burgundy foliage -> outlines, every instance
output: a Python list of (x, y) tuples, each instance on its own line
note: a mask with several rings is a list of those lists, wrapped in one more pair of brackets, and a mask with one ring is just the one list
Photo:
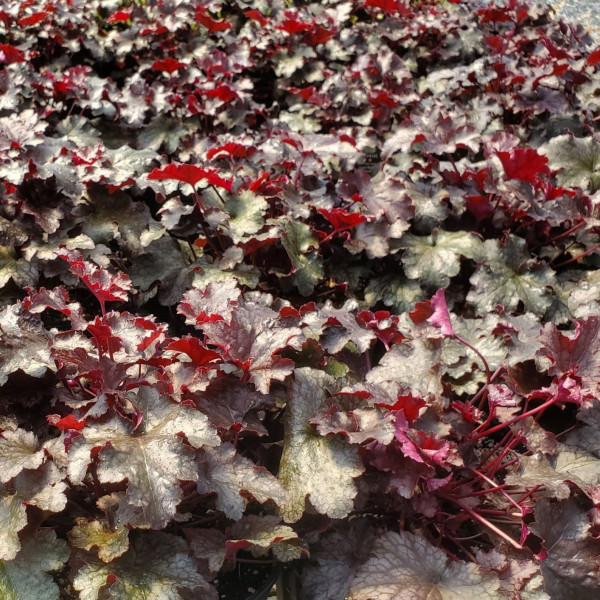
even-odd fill
[(30, 599), (29, 581), (45, 599), (218, 599), (229, 574), (246, 561), (283, 565), (280, 593), (304, 600), (596, 599), (600, 585), (600, 275), (600, 53), (584, 29), (552, 20), (546, 9), (511, 0), (499, 7), (458, 0), (375, 0), (311, 2), (196, 0), (3, 2), (0, 22), (0, 597)]

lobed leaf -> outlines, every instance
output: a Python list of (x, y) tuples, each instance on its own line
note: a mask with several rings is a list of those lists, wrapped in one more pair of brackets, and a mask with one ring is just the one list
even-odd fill
[(201, 449), (197, 458), (199, 474), (197, 478), (197, 488), (200, 495), (215, 492), (218, 496), (216, 504), (217, 508), (225, 513), (227, 517), (236, 520), (241, 519), (246, 507), (246, 503), (241, 492), (248, 492), (260, 502), (265, 502), (270, 499), (274, 500), (276, 504), (281, 505), (288, 501), (288, 494), (279, 481), (268, 471), (264, 468), (256, 465), (250, 460), (238, 454), (231, 444), (225, 443), (213, 449), (205, 448)]
[(434, 547), (424, 538), (405, 531), (399, 533), (388, 531), (376, 540), (369, 558), (358, 570), (350, 586), (349, 600), (427, 600), (435, 598), (441, 600), (497, 600), (501, 597), (498, 593), (500, 583), (496, 575), (485, 571), (475, 564), (451, 560), (442, 549)]
[(184, 444), (178, 434), (183, 433), (191, 445), (197, 448), (203, 445), (219, 445), (219, 438), (202, 413), (193, 409), (173, 403), (155, 389), (144, 387), (139, 389), (137, 397), (138, 405), (143, 415), (142, 425), (137, 431), (128, 422), (117, 416), (93, 428), (87, 428), (81, 437), (75, 439), (69, 450), (69, 477), (73, 483), (77, 484), (83, 481), (94, 450), (99, 449), (98, 480), (104, 483), (116, 483), (128, 479), (127, 501), (134, 506), (141, 508), (147, 523), (155, 529), (161, 529), (172, 519), (183, 494), (178, 484), (179, 480), (197, 481), (198, 475), (192, 450)]
[(183, 600), (180, 590), (203, 594), (208, 599), (214, 599), (213, 589), (197, 571), (194, 561), (189, 555), (185, 541), (173, 535), (157, 532), (133, 532), (129, 550), (125, 554), (107, 564), (91, 555), (85, 555), (85, 565), (78, 570), (72, 585), (80, 594), (80, 600), (96, 600), (103, 598), (114, 600)]
[(286, 430), (283, 450), (278, 477), (289, 492), (289, 500), (281, 506), (281, 514), (286, 522), (294, 522), (299, 520), (304, 512), (307, 495), (317, 511), (333, 518), (343, 518), (351, 511), (357, 490), (353, 480), (360, 475), (363, 471), (356, 449), (340, 438), (333, 436), (320, 436), (311, 431), (309, 424), (310, 420), (324, 404), (325, 396), (324, 385), (329, 377), (323, 372), (308, 368), (295, 369), (293, 383), (286, 408), (285, 421)]
[(60, 589), (53, 580), (50, 572), (60, 570), (69, 557), (69, 550), (65, 541), (57, 538), (56, 534), (52, 529), (38, 532), (27, 539), (20, 551), (14, 560), (0, 560), (0, 595), (3, 599), (10, 600), (59, 600)]

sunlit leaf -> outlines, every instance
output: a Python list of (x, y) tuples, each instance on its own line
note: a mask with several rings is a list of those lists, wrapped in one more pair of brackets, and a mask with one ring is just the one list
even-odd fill
[(351, 511), (357, 490), (353, 479), (363, 472), (356, 449), (340, 438), (331, 435), (321, 436), (312, 431), (309, 426), (309, 421), (323, 405), (325, 398), (323, 386), (328, 376), (323, 372), (307, 368), (295, 370), (294, 381), (288, 401), (285, 418), (286, 430), (283, 453), (278, 476), (290, 494), (290, 500), (282, 506), (281, 513), (287, 522), (294, 522), (300, 519), (305, 509), (307, 495), (314, 507), (320, 512), (334, 518), (343, 518)]
[(398, 533), (389, 531), (376, 540), (369, 558), (366, 563), (359, 568), (351, 584), (349, 600), (431, 600), (499, 600), (498, 588), (500, 582), (494, 574), (486, 572), (475, 564), (451, 560), (442, 549), (434, 547), (424, 538), (405, 531)]

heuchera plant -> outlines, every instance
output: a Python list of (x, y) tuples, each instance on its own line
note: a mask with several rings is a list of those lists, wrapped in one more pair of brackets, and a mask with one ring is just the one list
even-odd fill
[(597, 599), (600, 587), (600, 151), (600, 52), (583, 28), (551, 20), (547, 9), (511, 0), (499, 7), (470, 1), (386, 0), (287, 2), (281, 0), (32, 0), (0, 4), (0, 597), (14, 600), (215, 600), (238, 563), (282, 565), (278, 593), (283, 600), (563, 600)]

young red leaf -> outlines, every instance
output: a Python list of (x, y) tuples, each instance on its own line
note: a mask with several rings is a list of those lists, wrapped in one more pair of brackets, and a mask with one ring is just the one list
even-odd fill
[(71, 430), (81, 431), (86, 425), (86, 419), (78, 420), (71, 414), (70, 414), (65, 417), (61, 418), (60, 415), (54, 414), (47, 416), (48, 423), (58, 428), (62, 431)]
[(365, 0), (365, 7), (372, 7), (381, 9), (384, 12), (390, 14), (397, 12), (399, 12), (401, 17), (410, 14), (410, 10), (408, 6), (403, 2), (399, 0)]
[(374, 90), (369, 95), (369, 101), (374, 107), (385, 106), (389, 108), (394, 108), (401, 104), (400, 100), (392, 97), (387, 91), (383, 90)]
[(409, 312), (409, 316), (413, 322), (417, 325), (421, 324), (430, 318), (434, 314), (434, 309), (430, 300), (425, 301), (417, 302), (413, 311)]
[(45, 11), (41, 11), (31, 14), (30, 16), (21, 18), (17, 22), (20, 27), (25, 27), (37, 24), (44, 20), (47, 17), (49, 13)]
[(293, 86), (286, 89), (291, 93), (300, 96), (304, 101), (318, 106), (325, 107), (331, 104), (331, 101), (328, 95), (317, 92), (317, 88), (315, 86), (311, 86), (304, 88), (298, 88)]
[(600, 48), (599, 48), (594, 51), (588, 55), (587, 60), (588, 65), (593, 66), (600, 62)]
[(105, 303), (108, 301), (128, 301), (128, 293), (131, 288), (131, 282), (128, 276), (122, 273), (112, 275), (102, 268), (84, 260), (82, 256), (78, 251), (62, 248), (56, 254), (70, 265), (70, 271), (79, 278), (90, 290), (96, 297), (101, 305), (103, 315), (105, 311)]
[(231, 24), (225, 21), (217, 21), (213, 19), (209, 16), (205, 7), (203, 6), (196, 7), (195, 20), (200, 24), (208, 29), (210, 33), (214, 33), (227, 30), (231, 28)]
[(294, 34), (311, 30), (311, 24), (301, 22), (296, 15), (290, 12), (286, 12), (286, 18), (279, 26), (278, 24), (276, 28), (284, 31), (289, 34)]
[(148, 175), (148, 179), (153, 180), (174, 180), (189, 184), (193, 187), (199, 182), (203, 180), (207, 180), (209, 184), (218, 187), (231, 191), (233, 183), (233, 179), (224, 179), (220, 177), (215, 169), (207, 169), (187, 164), (176, 164), (172, 163), (161, 169), (156, 168)]
[(172, 341), (164, 349), (185, 353), (197, 367), (204, 367), (217, 359), (222, 358), (219, 353), (209, 349), (202, 345), (200, 340), (191, 336), (186, 336), (188, 337)]
[(420, 409), (426, 405), (426, 401), (420, 397), (414, 396), (410, 393), (403, 395), (398, 395), (397, 400), (394, 404), (377, 403), (378, 406), (393, 411), (402, 410), (408, 422), (412, 423), (419, 417)]
[(262, 14), (259, 10), (255, 9), (251, 9), (244, 12), (244, 16), (248, 18), (256, 21), (263, 27), (269, 22)]
[(494, 23), (511, 22), (511, 17), (506, 10), (500, 8), (490, 7), (491, 8), (481, 9), (477, 11), (477, 12), (480, 17), (480, 23), (482, 24), (490, 22)]
[(320, 25), (314, 25), (312, 30), (306, 33), (302, 40), (303, 43), (309, 46), (314, 47), (320, 44), (324, 44), (335, 36), (338, 31), (334, 28), (326, 28)]
[(335, 232), (351, 229), (367, 221), (367, 218), (363, 215), (359, 213), (350, 213), (342, 208), (334, 208), (330, 210), (321, 208), (316, 210), (331, 223)]
[(363, 310), (357, 314), (356, 319), (362, 325), (371, 329), (376, 334), (378, 338), (384, 345), (387, 351), (391, 344), (402, 341), (404, 337), (398, 329), (398, 317), (395, 315), (391, 316), (388, 311), (377, 311), (374, 313), (367, 310)]
[(104, 323), (102, 319), (96, 317), (94, 323), (88, 324), (87, 329), (93, 336), (93, 340), (101, 353), (107, 353), (111, 356), (122, 347), (122, 341), (119, 336), (114, 335), (110, 326)]
[(151, 69), (156, 70), (164, 71), (171, 74), (183, 67), (187, 66), (186, 64), (179, 61), (170, 57), (162, 60), (157, 60), (152, 64)]
[(229, 157), (234, 158), (248, 158), (256, 152), (256, 148), (254, 146), (248, 147), (238, 143), (231, 142), (215, 148), (208, 149), (206, 156), (209, 161), (216, 157), (217, 158)]
[(211, 89), (203, 90), (204, 95), (210, 98), (216, 98), (224, 102), (228, 102), (234, 99), (238, 98), (238, 94), (229, 86), (225, 84), (218, 84), (215, 88)]
[(0, 64), (5, 64), (9, 65), (15, 63), (26, 62), (25, 58), (22, 52), (15, 47), (9, 44), (0, 44)]
[(548, 158), (537, 153), (536, 149), (530, 148), (517, 148), (510, 152), (498, 152), (497, 154), (503, 165), (507, 178), (512, 179), (517, 179), (531, 183), (535, 183), (542, 174), (549, 175), (548, 162)]
[(455, 444), (446, 440), (438, 438), (435, 434), (412, 429), (408, 429), (405, 431), (397, 431), (396, 436), (400, 443), (404, 455), (418, 462), (423, 462), (431, 466), (436, 466), (448, 467), (451, 465), (462, 465), (462, 460), (456, 450)]
[(118, 23), (127, 23), (131, 18), (131, 14), (132, 10), (130, 9), (128, 10), (119, 10), (110, 15), (107, 20), (107, 23), (113, 24)]
[(548, 369), (550, 375), (559, 377), (574, 371), (585, 389), (594, 393), (598, 390), (600, 378), (600, 317), (594, 316), (584, 321), (575, 321), (575, 331), (568, 335), (559, 330), (555, 323), (549, 323), (545, 326), (540, 338), (543, 347), (538, 351), (538, 356), (550, 359), (553, 365)]
[(219, 282), (209, 283), (203, 291), (196, 289), (187, 291), (178, 307), (177, 312), (186, 318), (186, 324), (193, 325), (199, 327), (207, 322), (222, 321), (231, 321), (231, 317), (237, 305), (241, 292), (234, 279), (230, 279), (225, 282)]
[(59, 312), (65, 315), (71, 320), (71, 324), (74, 329), (81, 330), (86, 329), (87, 323), (82, 314), (82, 309), (79, 303), (69, 303), (68, 295), (65, 289), (61, 287), (57, 287), (51, 290), (41, 287), (37, 292), (30, 288), (25, 288), (29, 295), (23, 301), (23, 308), (33, 314), (38, 314), (49, 308)]
[(202, 328), (209, 342), (221, 348), (232, 363), (242, 368), (255, 384), (257, 390), (267, 394), (272, 380), (282, 381), (293, 371), (294, 365), (292, 360), (281, 356), (277, 353), (290, 344), (302, 333), (299, 327), (287, 327), (282, 324), (277, 313), (270, 308), (252, 303), (240, 303), (232, 310), (230, 323), (223, 320), (203, 323)]

